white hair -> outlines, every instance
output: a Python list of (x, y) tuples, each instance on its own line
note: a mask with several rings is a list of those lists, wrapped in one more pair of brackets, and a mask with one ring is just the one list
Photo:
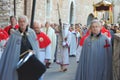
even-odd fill
[(28, 23), (28, 19), (27, 16), (23, 15), (18, 17), (18, 22), (20, 19), (24, 19), (26, 23)]
[(37, 20), (35, 20), (34, 23), (38, 23), (36, 24), (40, 25), (40, 22)]
[(99, 20), (94, 19), (94, 20), (91, 21), (90, 27), (91, 27), (93, 23), (97, 23), (100, 27), (101, 25), (101, 24)]

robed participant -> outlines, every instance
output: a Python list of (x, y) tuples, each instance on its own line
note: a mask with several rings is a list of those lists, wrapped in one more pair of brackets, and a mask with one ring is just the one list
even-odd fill
[(98, 20), (94, 20), (91, 22), (90, 31), (91, 29), (91, 34), (85, 39), (82, 50), (80, 58), (79, 63), (76, 74), (76, 76), (75, 80), (112, 80), (112, 51), (111, 51), (112, 49), (111, 44), (109, 40), (106, 36), (102, 34), (100, 30), (101, 30), (101, 25), (99, 21)]
[[(13, 33), (10, 37), (6, 45), (6, 47), (1, 58), (0, 63), (0, 80), (38, 80), (39, 76), (40, 77), (39, 75), (35, 76), (31, 71), (35, 70), (35, 72), (37, 72), (35, 68), (32, 66), (27, 65), (25, 67), (24, 64), (36, 65), (38, 66), (42, 69), (37, 71), (40, 72), (42, 71), (42, 74), (45, 70), (45, 66), (44, 68), (43, 65), (40, 67), (39, 62), (41, 62), (37, 60), (36, 59), (33, 55), (33, 57), (30, 57), (30, 61), (31, 61), (29, 64), (29, 62), (22, 64), (24, 67), (20, 66), (20, 68), (18, 64), (19, 60), (21, 60), (22, 56), (24, 59), (23, 53), (25, 53), (27, 51), (35, 55), (36, 56), (39, 52), (39, 48), (35, 32), (31, 29), (29, 28), (28, 24), (28, 20), (26, 16), (20, 16), (18, 20), (19, 26), (20, 26), (18, 30)], [(36, 60), (37, 64), (33, 61), (33, 63), (31, 60)], [(21, 73), (22, 71), (22, 75)], [(26, 55), (27, 57), (27, 54)], [(24, 69), (21, 69), (22, 68)], [(24, 72), (26, 73), (23, 73)]]
[(64, 72), (67, 71), (69, 63), (69, 59), (68, 48), (70, 44), (71, 40), (71, 36), (69, 30), (69, 24), (63, 24), (63, 28), (61, 28), (60, 32), (59, 30), (58, 39), (57, 51), (56, 62), (56, 63), (60, 65), (60, 71)]
[(8, 35), (7, 32), (2, 29), (0, 29), (0, 58), (1, 58), (3, 51), (5, 47), (6, 43), (8, 39)]
[(13, 30), (17, 30), (19, 27), (17, 23), (17, 20), (15, 16), (10, 16), (10, 25), (6, 26), (4, 29), (8, 34), (9, 35), (15, 31)]
[[(40, 27), (41, 29), (41, 25), (37, 22), (34, 22), (33, 28), (35, 31), (37, 36), (37, 40), (39, 44), (39, 54), (37, 55), (40, 61), (45, 65), (48, 63), (51, 58), (51, 54), (50, 51), (51, 53), (51, 48), (50, 43), (51, 45), (51, 40), (49, 38), (45, 33), (41, 32)], [(44, 74), (43, 76), (38, 80), (43, 80)]]
[(75, 57), (76, 56), (77, 44), (77, 32), (75, 31), (74, 27), (70, 27), (73, 28), (73, 29), (70, 30), (71, 34), (70, 33), (71, 37), (70, 50), (70, 55), (69, 53), (70, 57)]
[(49, 22), (46, 22), (45, 27), (41, 28), (42, 33), (43, 32), (50, 38), (51, 42), (50, 47), (51, 45), (51, 53), (50, 51), (51, 55), (51, 59), (50, 63), (52, 63), (54, 61), (55, 57), (54, 58), (56, 46), (56, 37), (55, 30), (51, 27)]
[[(45, 63), (51, 59), (51, 52), (50, 54), (51, 50), (51, 45), (50, 47), (51, 42), (50, 38), (44, 33), (39, 29), (41, 28), (39, 23), (38, 22), (34, 22), (33, 29), (35, 30), (37, 37), (37, 38), (39, 44), (40, 52), (39, 56), (40, 54), (39, 58), (41, 61), (42, 62), (45, 64)], [(41, 53), (42, 52), (44, 53)]]
[[(82, 47), (86, 38), (90, 35), (90, 30), (88, 30), (85, 36), (82, 37), (80, 41), (79, 45), (77, 49), (77, 54), (78, 56), (76, 58), (77, 63), (79, 59), (81, 54)], [(102, 22), (100, 20), (101, 24), (101, 27), (100, 25), (101, 30), (100, 30), (103, 35), (105, 35), (111, 42), (111, 35), (109, 30), (108, 30), (104, 27)]]

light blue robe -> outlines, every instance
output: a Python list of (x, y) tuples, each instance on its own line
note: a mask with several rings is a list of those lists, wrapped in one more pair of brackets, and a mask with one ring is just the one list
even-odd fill
[[(112, 49), (110, 41), (107, 38), (107, 37), (101, 34), (100, 35), (99, 37), (91, 38), (91, 36), (88, 37), (85, 41), (83, 46), (82, 51), (79, 62), (79, 65), (78, 66), (76, 75), (75, 80), (112, 80)], [(106, 43), (106, 39), (109, 45), (110, 43), (110, 46), (105, 48)]]
[[(5, 49), (1, 58), (0, 63), (0, 80), (18, 80), (18, 77), (16, 69), (17, 68), (17, 64), (19, 60), (20, 54), (21, 41), (22, 37), (19, 31), (15, 31), (10, 37), (8, 41)], [(36, 35), (34, 31), (31, 29), (29, 27), (27, 33), (28, 33), (27, 37), (28, 35), (28, 39), (30, 42), (34, 52), (36, 53), (36, 56), (39, 52), (39, 48), (38, 43), (36, 39)]]

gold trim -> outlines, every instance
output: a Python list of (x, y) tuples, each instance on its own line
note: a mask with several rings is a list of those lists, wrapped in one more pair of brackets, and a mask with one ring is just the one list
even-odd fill
[(101, 1), (95, 4), (93, 4), (94, 7), (98, 7), (102, 5), (107, 6), (112, 6), (113, 4), (107, 1)]
[(30, 50), (28, 50), (24, 52), (20, 55), (20, 58), (29, 52), (33, 52), (33, 51), (29, 49)]
[[(113, 8), (114, 5), (112, 5), (114, 4), (107, 1), (101, 0), (103, 1), (99, 1), (101, 2), (95, 4), (93, 3), (94, 12), (94, 16), (97, 17), (97, 12), (102, 12), (105, 11), (109, 12), (109, 23), (113, 23), (113, 11), (109, 9)], [(96, 7), (100, 7), (101, 5), (106, 6), (110, 7), (109, 8), (108, 10), (103, 10), (97, 11), (96, 8)]]

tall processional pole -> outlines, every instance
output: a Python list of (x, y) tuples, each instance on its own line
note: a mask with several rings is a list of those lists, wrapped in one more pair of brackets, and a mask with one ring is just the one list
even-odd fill
[(14, 0), (14, 16), (16, 16), (16, 0)]
[(35, 12), (36, 0), (33, 0), (32, 8), (31, 21), (30, 27), (32, 28), (33, 26), (34, 18)]

